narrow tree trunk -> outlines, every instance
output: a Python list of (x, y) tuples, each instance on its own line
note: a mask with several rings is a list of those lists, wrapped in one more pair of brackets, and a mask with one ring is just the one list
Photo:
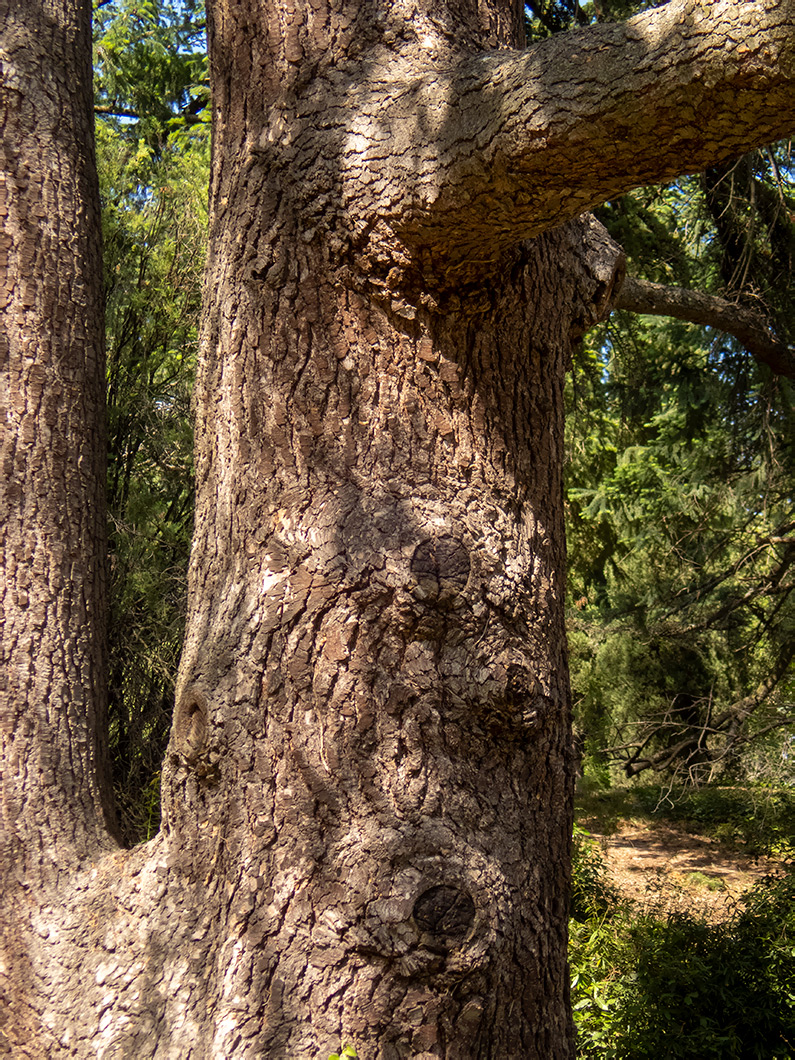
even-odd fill
[(32, 984), (36, 975), (29, 915), (87, 859), (112, 846), (105, 817), (105, 673), (104, 378), (99, 205), (93, 150), (90, 6), (78, 0), (25, 3), (1, 0), (2, 86), (0, 93), (0, 307), (4, 323), (0, 339), (0, 524), (2, 528), (2, 655), (0, 689), (0, 885), (4, 907), (0, 935), (0, 1052), (11, 1009), (20, 1033), (9, 1040), (37, 1039), (40, 1029)]
[(104, 371), (98, 186), (93, 161), (90, 6), (77, 0), (27, 4), (2, 0), (0, 14), (3, 36), (3, 90), (0, 102), (3, 178), (0, 188), (0, 298), (5, 324), (1, 346), (3, 422), (0, 518), (3, 527), (2, 800), (2, 860), (28, 882), (50, 880), (108, 844), (102, 802), (105, 693), (104, 448)]

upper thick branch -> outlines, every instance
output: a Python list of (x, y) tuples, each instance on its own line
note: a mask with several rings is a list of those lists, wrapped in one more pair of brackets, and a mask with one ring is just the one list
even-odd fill
[(672, 0), (666, 5), (620, 24), (600, 25), (557, 36), (522, 52), (500, 52), (466, 59), (452, 71), (437, 71), (411, 83), (393, 84), (388, 114), (380, 113), (378, 147), (361, 155), (353, 166), (380, 158), (380, 177), (401, 175), (413, 192), (397, 208), (394, 224), (408, 242), (438, 248), (450, 266), (495, 259), (507, 245), (557, 225), (606, 200), (641, 185), (667, 180), (788, 135), (795, 129), (795, 0)]

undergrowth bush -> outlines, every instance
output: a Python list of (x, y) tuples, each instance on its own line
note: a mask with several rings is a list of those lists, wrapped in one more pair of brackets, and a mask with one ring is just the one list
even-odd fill
[[(696, 916), (652, 914), (633, 915), (630, 905), (615, 903), (587, 919), (572, 919), (570, 956), (575, 1018), (578, 1030), (578, 1056), (584, 1060), (770, 1060), (795, 1057), (795, 866), (763, 881), (750, 891), (743, 906), (726, 922), (713, 925)], [(594, 877), (594, 866), (587, 861), (586, 882)]]
[(600, 848), (587, 832), (575, 824), (572, 849), (572, 880), (570, 910), (570, 918), (583, 923), (604, 914), (614, 906), (617, 900), (617, 893), (608, 880)]

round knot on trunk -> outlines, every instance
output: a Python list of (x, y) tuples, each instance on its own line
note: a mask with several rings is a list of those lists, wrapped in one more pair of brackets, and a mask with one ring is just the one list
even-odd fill
[(437, 944), (448, 948), (464, 941), (475, 920), (475, 905), (473, 899), (467, 892), (448, 884), (433, 886), (421, 894), (416, 901), (413, 908), (413, 918), (421, 932), (432, 939)]
[(411, 562), (411, 572), (416, 582), (415, 597), (432, 606), (448, 608), (454, 605), (457, 598), (468, 582), (471, 566), (469, 553), (465, 545), (451, 536), (446, 535), (437, 539), (428, 539), (420, 543), (415, 550)]

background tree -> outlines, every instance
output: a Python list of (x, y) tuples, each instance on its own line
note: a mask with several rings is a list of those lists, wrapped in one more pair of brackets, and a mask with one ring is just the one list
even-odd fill
[(104, 809), (107, 760), (105, 746), (105, 629), (104, 382), (99, 211), (92, 131), (90, 15), (80, 3), (0, 4), (4, 59), (0, 117), (2, 128), (2, 290), (4, 325), (2, 336), (3, 468), (0, 485), (3, 534), (2, 873), (10, 903), (21, 897), (15, 885), (54, 881), (86, 857), (108, 847)]
[(206, 243), (206, 190), (209, 173), (209, 111), (203, 12), (188, 5), (116, 2), (101, 4), (96, 13), (94, 38), (97, 139), (103, 215), (108, 370), (110, 565), (110, 747), (115, 792), (124, 838), (129, 842), (152, 837), (159, 824), (159, 776), (173, 710), (174, 683), (185, 621), (185, 578), (192, 520), (192, 434), (189, 405), (195, 365), (201, 277)]
[[(164, 787), (164, 829), (152, 843), (90, 863), (34, 904), (30, 942), (14, 969), (17, 998), (4, 1028), (13, 1048), (96, 1053), (310, 1056), (352, 1035), (362, 1056), (570, 1056), (564, 952), (571, 781), (562, 585), (562, 381), (573, 338), (606, 311), (621, 274), (621, 254), (588, 218), (547, 232), (605, 198), (784, 134), (791, 127), (792, 11), (778, 4), (672, 5), (624, 25), (583, 30), (523, 52), (519, 11), (496, 3), (463, 9), (432, 3), (409, 19), (399, 8), (271, 9), (218, 2), (211, 25), (215, 126), (210, 249), (198, 394), (197, 505), (188, 631)], [(42, 843), (63, 823), (56, 815), (44, 822)]]
[[(742, 751), (753, 738), (770, 737), (793, 722), (792, 659), (794, 651), (791, 566), (793, 554), (791, 511), (793, 413), (791, 382), (771, 373), (767, 356), (749, 357), (753, 334), (743, 344), (724, 331), (617, 314), (581, 353), (571, 390), (569, 500), (575, 671), (581, 725), (589, 751), (621, 761), (629, 776), (650, 769), (695, 780), (742, 773)], [(737, 332), (736, 321), (750, 305), (760, 328), (787, 350), (793, 317), (789, 258), (768, 250), (793, 223), (756, 217), (752, 203), (774, 195), (783, 215), (790, 211), (786, 146), (779, 145), (736, 164), (745, 172), (755, 165), (760, 191), (732, 197), (734, 216), (745, 216), (747, 270), (743, 286), (732, 292), (725, 279), (726, 246), (723, 229), (714, 222), (701, 179), (689, 178), (671, 187), (637, 192), (601, 211), (612, 232), (624, 242), (640, 286), (663, 292), (706, 292), (703, 304), (716, 297), (724, 300), (728, 316), (721, 323)], [(703, 322), (696, 311), (680, 301), (678, 315)]]
[[(41, 906), (47, 888), (59, 888), (81, 864), (113, 847), (112, 822), (106, 821), (108, 795), (105, 720), (106, 695), (104, 634), (106, 614), (104, 373), (99, 208), (92, 130), (90, 10), (72, 1), (21, 4), (5, 1), (0, 6), (2, 40), (0, 234), (0, 287), (3, 316), (0, 350), (2, 417), (0, 496), (3, 556), (2, 603), (2, 687), (0, 717), (2, 764), (0, 860), (4, 914), (2, 928), (2, 1025), (13, 1019), (36, 1036), (37, 1014), (29, 1018), (36, 993), (27, 978), (34, 941), (30, 910)], [(14, 1051), (3, 1037), (4, 1051)]]

